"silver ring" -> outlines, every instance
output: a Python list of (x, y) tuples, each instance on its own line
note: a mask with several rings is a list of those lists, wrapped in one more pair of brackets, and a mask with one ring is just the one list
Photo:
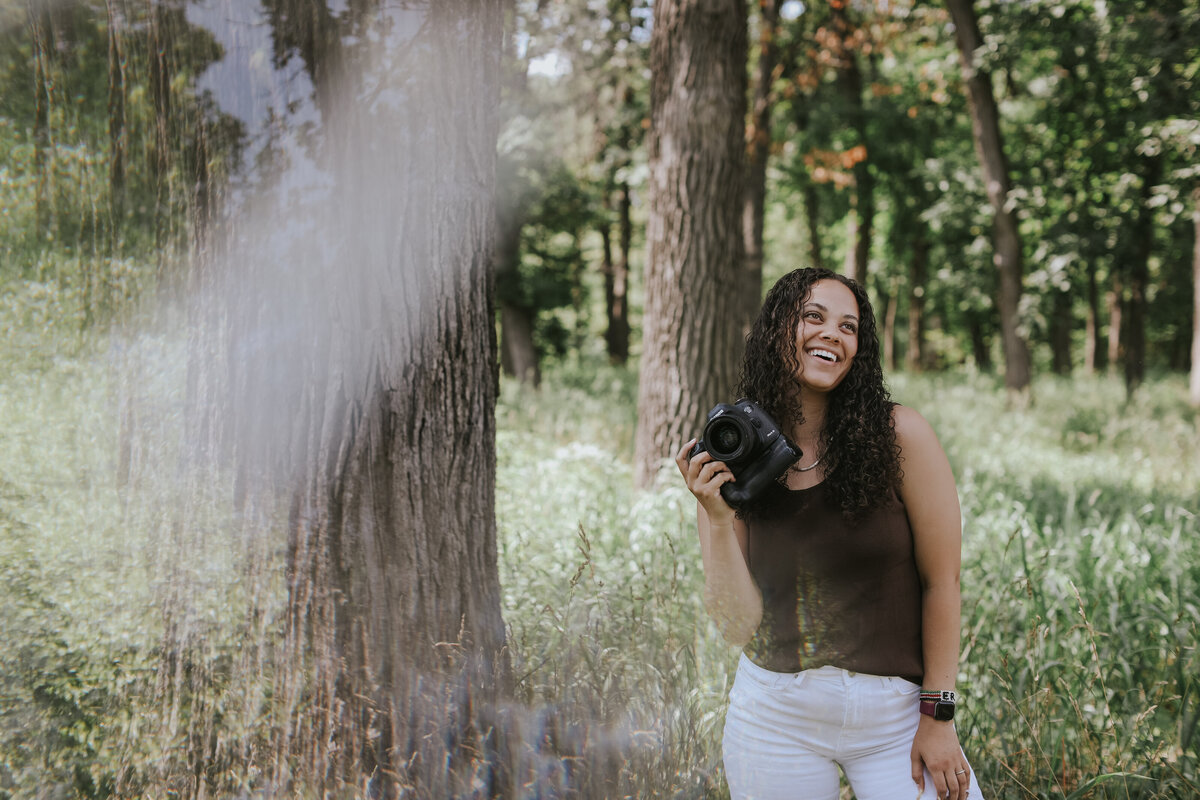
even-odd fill
[(966, 770), (959, 770), (954, 773), (957, 775), (964, 774), (968, 771)]

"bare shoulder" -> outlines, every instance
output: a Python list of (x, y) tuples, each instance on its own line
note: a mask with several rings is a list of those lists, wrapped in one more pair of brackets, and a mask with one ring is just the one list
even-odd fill
[(938, 443), (936, 433), (928, 421), (915, 409), (897, 404), (892, 409), (894, 427), (897, 437), (897, 442), (902, 449), (934, 445)]
[(953, 492), (954, 480), (951, 468), (944, 450), (931, 424), (919, 413), (913, 409), (897, 405), (892, 409), (897, 443), (899, 447), (902, 473), (901, 492), (909, 503), (908, 496), (914, 494), (929, 495), (933, 487), (944, 486)]

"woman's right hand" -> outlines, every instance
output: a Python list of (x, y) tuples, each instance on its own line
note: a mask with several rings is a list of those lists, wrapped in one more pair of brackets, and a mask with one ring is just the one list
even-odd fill
[(702, 451), (694, 456), (689, 455), (698, 440), (694, 438), (684, 444), (677, 454), (675, 460), (690, 492), (695, 496), (707, 515), (712, 524), (731, 523), (735, 513), (720, 492), (720, 487), (726, 483), (736, 480), (732, 473), (723, 462), (715, 460), (708, 451)]

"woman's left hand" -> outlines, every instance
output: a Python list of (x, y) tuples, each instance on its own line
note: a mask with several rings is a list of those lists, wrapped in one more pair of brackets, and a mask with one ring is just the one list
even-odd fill
[(925, 770), (931, 775), (936, 796), (953, 800), (966, 800), (970, 783), (970, 769), (958, 741), (956, 730), (952, 722), (937, 720), (922, 714), (911, 750), (912, 777), (923, 792), (925, 788)]

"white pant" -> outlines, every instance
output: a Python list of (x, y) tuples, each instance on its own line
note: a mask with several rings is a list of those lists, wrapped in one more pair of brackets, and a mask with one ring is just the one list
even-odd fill
[[(742, 655), (731, 692), (723, 743), (725, 769), (732, 800), (836, 800), (839, 796), (838, 764), (845, 773), (857, 800), (937, 800), (931, 776), (926, 771), (924, 792), (920, 794), (911, 776), (911, 748), (919, 720), (919, 687), (904, 679), (855, 673), (829, 666), (793, 673), (779, 673), (763, 669)], [(983, 800), (972, 771), (968, 797), (972, 800)]]

